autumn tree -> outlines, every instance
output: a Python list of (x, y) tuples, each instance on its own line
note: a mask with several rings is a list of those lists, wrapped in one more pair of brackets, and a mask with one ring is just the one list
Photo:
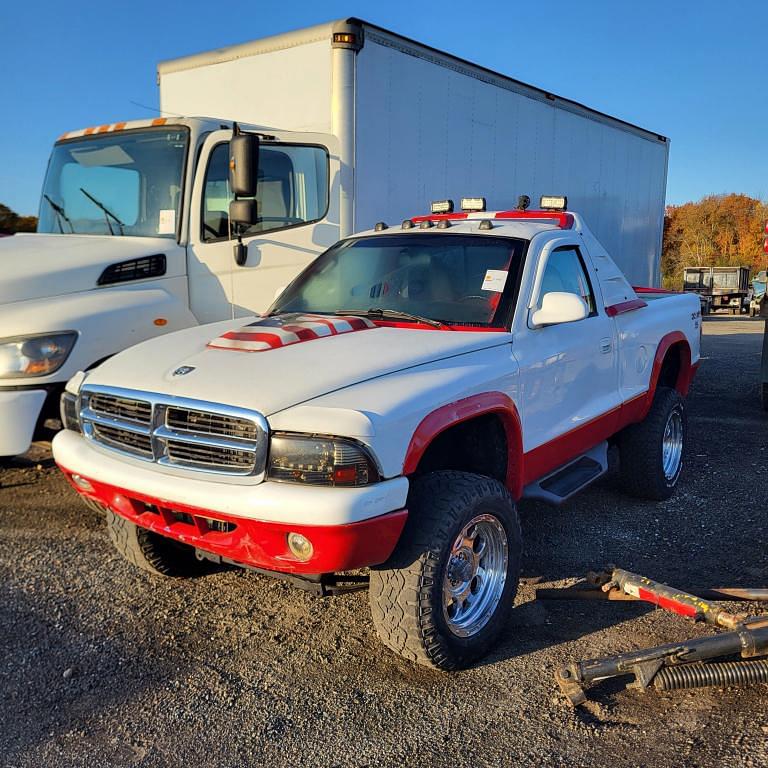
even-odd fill
[(749, 266), (753, 271), (764, 268), (768, 259), (762, 248), (768, 211), (768, 204), (746, 195), (733, 193), (703, 197), (700, 201), (667, 207), (664, 225), (664, 238), (662, 256), (662, 273), (665, 287), (680, 288), (683, 269), (689, 266)]
[(4, 204), (0, 204), (0, 234), (13, 234), (17, 232), (35, 232), (37, 225), (37, 218), (33, 216), (20, 216)]

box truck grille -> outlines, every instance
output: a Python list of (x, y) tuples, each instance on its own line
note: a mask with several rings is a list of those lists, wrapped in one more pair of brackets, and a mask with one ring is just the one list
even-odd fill
[(80, 414), (84, 436), (108, 449), (173, 468), (187, 469), (221, 474), (263, 477), (267, 455), (268, 426), (263, 416), (257, 412), (205, 402), (112, 388), (85, 385), (80, 394)]

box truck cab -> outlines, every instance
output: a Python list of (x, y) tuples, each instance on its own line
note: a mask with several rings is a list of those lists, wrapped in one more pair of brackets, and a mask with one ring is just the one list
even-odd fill
[[(41, 197), (38, 233), (2, 239), (0, 254), (0, 457), (24, 453), (42, 420), (57, 412), (58, 394), (77, 370), (89, 370), (120, 350), (152, 337), (194, 325), (262, 312), (303, 267), (337, 241), (380, 220), (400, 221), (429, 199), (445, 199), (483, 189), (490, 207), (507, 208), (523, 191), (536, 197), (559, 189), (594, 222), (596, 232), (633, 284), (658, 285), (668, 146), (664, 137), (353, 18), (159, 64), (160, 118), (107, 124), (63, 134), (53, 148)], [(240, 188), (237, 227), (229, 214), (234, 192), (229, 174), (230, 146), (237, 125), (259, 140), (255, 196)]]

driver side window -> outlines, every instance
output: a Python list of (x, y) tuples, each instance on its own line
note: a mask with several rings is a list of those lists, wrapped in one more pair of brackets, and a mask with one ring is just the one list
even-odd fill
[[(244, 233), (244, 237), (312, 222), (324, 217), (328, 204), (328, 154), (322, 147), (294, 145), (267, 146), (263, 144), (260, 151), (257, 196), (259, 220)], [(228, 210), (232, 195), (229, 188), (229, 143), (220, 143), (211, 152), (204, 182), (201, 237), (205, 243), (230, 237)]]
[(563, 292), (572, 293), (582, 298), (589, 308), (589, 316), (596, 315), (596, 305), (593, 291), (581, 255), (576, 247), (568, 246), (554, 250), (550, 255), (542, 279), (540, 294), (540, 301), (547, 292)]

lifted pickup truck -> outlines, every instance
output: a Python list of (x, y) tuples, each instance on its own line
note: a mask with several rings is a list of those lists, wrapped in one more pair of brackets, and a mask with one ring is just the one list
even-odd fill
[(545, 200), (551, 209), (486, 212), (481, 199), (463, 201), (460, 214), (446, 200), (431, 213), (344, 239), (321, 255), (288, 286), (265, 315), (185, 330), (143, 343), (72, 379), (61, 401), (65, 428), (53, 441), (55, 459), (79, 494), (105, 512), (112, 542), (129, 561), (153, 573), (186, 576), (220, 561), (312, 579), (370, 566), (370, 603), (376, 630), (384, 643), (410, 660), (444, 669), (465, 667), (490, 649), (506, 621), (517, 589), (522, 543), (515, 502), (527, 496), (559, 504), (606, 472), (608, 444), (618, 444), (623, 487), (636, 496), (659, 500), (671, 496), (681, 472), (687, 435), (685, 398), (699, 360), (700, 312), (698, 297), (633, 289), (577, 213), (567, 212), (562, 198)]

